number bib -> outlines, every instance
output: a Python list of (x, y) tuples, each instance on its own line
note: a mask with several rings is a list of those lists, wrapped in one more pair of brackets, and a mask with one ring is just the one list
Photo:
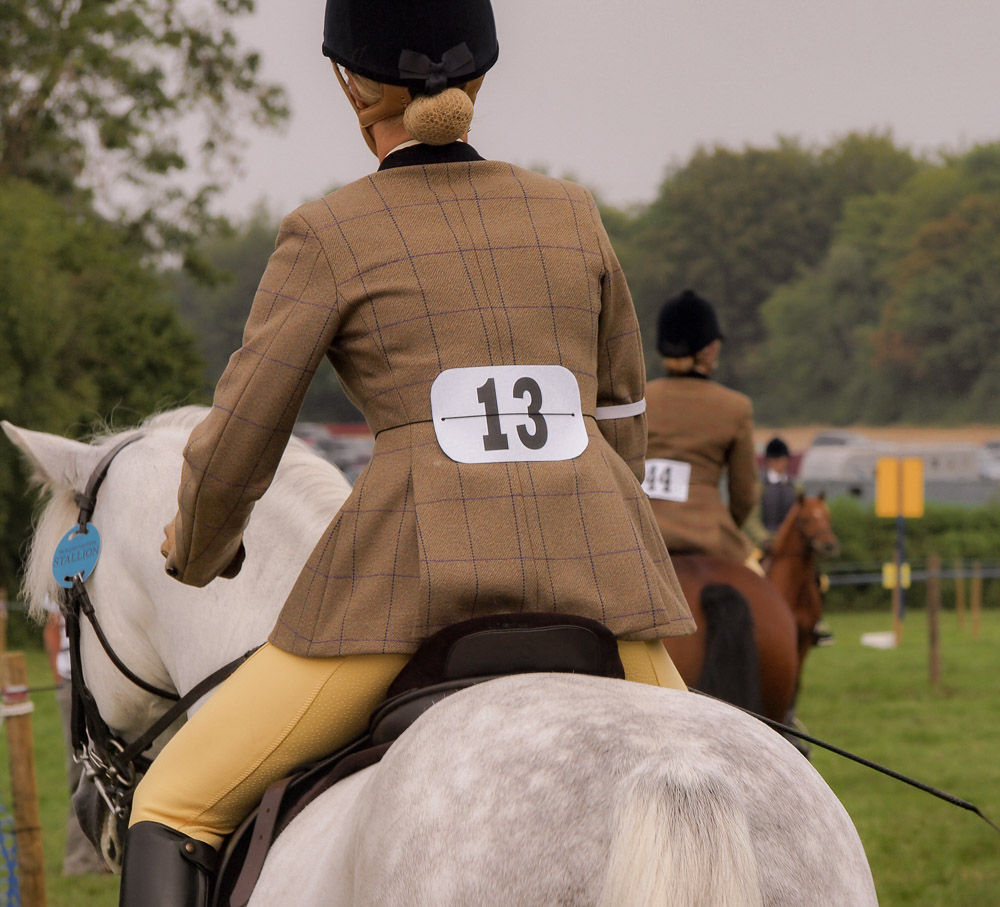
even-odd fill
[(685, 462), (666, 459), (647, 459), (645, 465), (645, 474), (642, 487), (649, 498), (678, 502), (688, 501), (691, 468), (691, 464)]
[(432, 385), (430, 394), (433, 424), (439, 445), (449, 458), (462, 463), (569, 460), (578, 456), (587, 448), (588, 436), (584, 422), (578, 382), (572, 372), (562, 366), (546, 365), (527, 366), (517, 365), (449, 369), (439, 374)]

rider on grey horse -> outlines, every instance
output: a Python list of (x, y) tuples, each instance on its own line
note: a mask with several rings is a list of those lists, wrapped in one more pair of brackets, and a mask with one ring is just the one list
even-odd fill
[(499, 50), (489, 0), (386, 1), (328, 0), (324, 46), (380, 165), (378, 171), (286, 216), (250, 314), (243, 343), (218, 384), (213, 408), (186, 444), (177, 518), (166, 527), (166, 571), (194, 587), (239, 573), (244, 559), (267, 558), (267, 550), (243, 550), (243, 535), (254, 505), (271, 482), (312, 374), (327, 357), (377, 437), (372, 461), (304, 566), (267, 643), (237, 671), (171, 740), (136, 790), (125, 851), (121, 903), (127, 907), (205, 903), (218, 847), (274, 780), (354, 739), (420, 642), (443, 627), (472, 617), (513, 612), (568, 612), (601, 621), (617, 638), (626, 678), (655, 685), (684, 688), (659, 639), (689, 633), (694, 626), (643, 489), (646, 434), (643, 361), (639, 329), (628, 288), (590, 194), (579, 186), (481, 157), (466, 141), (476, 95)]

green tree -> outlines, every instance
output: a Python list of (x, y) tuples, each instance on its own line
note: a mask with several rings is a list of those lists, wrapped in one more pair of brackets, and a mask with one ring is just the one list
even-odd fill
[[(117, 420), (129, 423), (160, 408), (201, 399), (191, 394), (200, 386), (202, 362), (194, 350), (194, 341), (166, 296), (162, 279), (123, 242), (121, 231), (92, 214), (71, 211), (50, 193), (24, 180), (0, 179), (0, 417), (33, 429), (80, 435), (97, 424)], [(26, 495), (27, 481), (11, 445), (0, 445), (0, 585), (12, 586), (20, 540), (28, 537), (30, 500)]]
[(993, 196), (969, 195), (947, 216), (924, 225), (914, 236), (908, 254), (896, 263), (892, 293), (884, 307), (881, 325), (873, 340), (885, 379), (908, 390), (899, 400), (898, 416), (919, 421), (994, 420), (999, 412), (997, 402), (1000, 391), (1000, 192)]
[(894, 190), (914, 174), (921, 166), (907, 151), (897, 148), (888, 136), (850, 134), (822, 152), (806, 148), (794, 140), (780, 139), (775, 148), (699, 149), (685, 166), (668, 175), (656, 200), (636, 217), (630, 231), (616, 227), (621, 257), (634, 294), (651, 362), (656, 362), (653, 327), (659, 305), (668, 296), (690, 286), (717, 303), (727, 340), (719, 378), (754, 393), (753, 353), (767, 333), (759, 310), (776, 289), (821, 262), (828, 250), (848, 199), (857, 195)]
[[(194, 231), (208, 219), (208, 203), (217, 186), (213, 180), (192, 190), (183, 188), (175, 177), (188, 166), (190, 155), (181, 138), (180, 127), (201, 129), (195, 152), (218, 175), (231, 166), (236, 146), (236, 124), (249, 119), (259, 126), (273, 126), (287, 115), (283, 90), (260, 79), (260, 55), (242, 49), (228, 23), (236, 17), (253, 11), (254, 0), (216, 0), (198, 5), (168, 0), (7, 0), (0, 5), (0, 175), (32, 180), (63, 196), (88, 187), (106, 209), (128, 205), (132, 228), (152, 250), (191, 249)], [(113, 194), (125, 185), (130, 191), (124, 196)]]
[(758, 412), (770, 421), (810, 420), (887, 422), (904, 419), (926, 423), (974, 419), (995, 420), (1000, 380), (996, 352), (1000, 338), (997, 228), (1000, 224), (1000, 145), (987, 145), (919, 167), (897, 188), (849, 198), (832, 247), (823, 262), (774, 294), (760, 309), (768, 335), (752, 359), (759, 376)]
[(770, 424), (785, 424), (798, 422), (842, 424), (855, 421), (869, 398), (872, 352), (871, 338), (879, 322), (882, 309), (881, 285), (872, 277), (860, 248), (843, 243), (832, 250), (822, 265), (795, 282), (779, 289), (761, 307), (761, 318), (769, 336), (753, 353), (752, 365), (758, 377), (754, 411), (758, 420)]
[[(202, 392), (210, 394), (233, 352), (240, 346), (244, 327), (256, 289), (274, 247), (279, 220), (261, 206), (246, 222), (208, 238), (202, 243), (202, 254), (219, 279), (210, 285), (192, 278), (189, 274), (179, 271), (171, 275), (172, 290), (181, 316), (198, 339), (198, 349), (207, 362)], [(332, 368), (320, 368), (311, 383), (300, 416), (303, 421), (360, 421), (362, 415), (347, 399)]]

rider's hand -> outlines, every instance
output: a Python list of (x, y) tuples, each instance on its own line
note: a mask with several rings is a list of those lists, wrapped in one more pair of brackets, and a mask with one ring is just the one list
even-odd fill
[[(166, 559), (166, 572), (171, 576), (177, 578), (179, 572), (172, 560), (176, 544), (176, 538), (175, 521), (171, 520), (164, 528), (164, 540), (161, 544), (161, 553)], [(239, 574), (246, 554), (244, 545), (241, 539), (238, 549), (230, 562), (218, 575), (223, 578), (230, 579), (235, 577)]]
[(246, 553), (244, 545), (241, 539), (237, 552), (230, 563), (219, 575), (222, 578), (230, 579), (236, 577), (240, 572)]
[(177, 573), (176, 568), (169, 562), (176, 546), (174, 520), (171, 520), (164, 528), (164, 539), (161, 543), (160, 552), (163, 557), (167, 560), (166, 572), (174, 577)]

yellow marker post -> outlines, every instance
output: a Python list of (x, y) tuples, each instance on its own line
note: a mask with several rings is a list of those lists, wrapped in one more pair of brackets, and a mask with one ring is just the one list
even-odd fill
[(895, 589), (898, 584), (905, 590), (911, 588), (911, 567), (909, 563), (904, 563), (900, 565), (898, 570), (896, 562), (887, 562), (882, 565), (882, 587), (888, 590)]
[(923, 459), (915, 457), (882, 457), (877, 460), (876, 469), (876, 497), (875, 501), (876, 515), (880, 517), (897, 518), (918, 518), (924, 516), (924, 488)]
[(905, 561), (905, 518), (920, 518), (924, 512), (924, 484), (922, 459), (915, 457), (880, 457), (876, 464), (876, 493), (875, 508), (877, 516), (897, 519), (897, 537), (893, 581), (890, 587), (886, 582), (885, 570), (883, 574), (883, 584), (892, 589), (894, 628), (897, 647), (901, 642), (902, 620), (905, 615), (905, 588), (909, 586), (908, 577), (909, 568)]

